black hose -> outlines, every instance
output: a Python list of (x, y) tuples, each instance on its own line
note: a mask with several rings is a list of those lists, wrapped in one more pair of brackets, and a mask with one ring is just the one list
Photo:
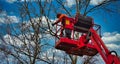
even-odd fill
[(115, 53), (116, 56), (118, 56), (116, 51), (110, 51), (109, 54)]

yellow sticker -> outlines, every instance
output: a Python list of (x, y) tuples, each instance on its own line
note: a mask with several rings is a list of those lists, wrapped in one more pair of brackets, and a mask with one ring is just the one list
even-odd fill
[(69, 25), (70, 23), (70, 21), (68, 20), (66, 20), (66, 25)]

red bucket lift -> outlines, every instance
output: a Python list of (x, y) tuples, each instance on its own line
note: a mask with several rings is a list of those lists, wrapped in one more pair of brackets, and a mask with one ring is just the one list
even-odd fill
[(61, 37), (56, 43), (56, 44), (55, 48), (58, 49), (65, 51), (67, 51), (73, 48), (79, 47), (78, 46), (78, 42), (75, 40), (69, 39), (66, 37)]
[[(120, 64), (120, 60), (118, 56), (117, 58), (117, 53), (114, 51), (115, 54), (112, 54), (112, 51), (109, 51), (108, 48), (107, 48), (102, 40), (100, 34), (99, 36), (97, 32), (100, 27), (101, 26), (97, 25), (93, 24), (93, 22), (92, 18), (88, 17), (83, 17), (81, 14), (78, 19), (80, 21), (76, 22), (75, 26), (74, 24), (74, 29), (71, 30), (73, 31), (72, 38), (70, 39), (66, 37), (62, 37), (60, 36), (59, 40), (56, 41), (55, 48), (61, 50), (62, 50), (69, 54), (81, 56), (85, 55), (92, 56), (97, 55), (95, 54), (99, 53), (105, 62), (107, 64)], [(78, 38), (80, 39), (74, 39), (74, 31), (76, 31), (82, 33), (84, 33)], [(99, 27), (98, 29), (93, 28), (94, 25), (96, 26), (100, 26)], [(62, 30), (61, 28), (59, 29), (57, 29), (56, 34), (60, 31), (58, 30)], [(58, 26), (57, 24), (56, 26)], [(58, 35), (57, 37), (59, 37)]]

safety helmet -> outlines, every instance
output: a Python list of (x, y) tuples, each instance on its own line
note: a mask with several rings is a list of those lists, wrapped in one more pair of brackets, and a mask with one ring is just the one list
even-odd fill
[(57, 14), (57, 18), (60, 18), (67, 15), (59, 13)]

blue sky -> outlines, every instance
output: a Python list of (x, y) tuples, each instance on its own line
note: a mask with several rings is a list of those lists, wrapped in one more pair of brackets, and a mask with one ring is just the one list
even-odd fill
[[(103, 40), (109, 48), (109, 49), (114, 50), (115, 50), (119, 53), (117, 54), (120, 55), (120, 8), (120, 2), (119, 2), (115, 4), (119, 4), (119, 5), (119, 6), (116, 6), (117, 7), (118, 7), (119, 11), (118, 9), (119, 13), (112, 13), (110, 14), (106, 12), (104, 10), (100, 11), (102, 10), (96, 10), (95, 12), (88, 14), (90, 16), (94, 18), (95, 23), (101, 25), (102, 29)], [(6, 16), (11, 19), (13, 20), (11, 21), (12, 23), (11, 25), (15, 26), (17, 24), (18, 24), (20, 21), (21, 23), (19, 15), (17, 12), (18, 12), (18, 9), (16, 5), (18, 3), (20, 3), (24, 1), (22, 0), (19, 2), (15, 0), (0, 0), (0, 9), (4, 9), (3, 10), (0, 14), (0, 31), (2, 32), (2, 36), (5, 36), (6, 34), (5, 30), (1, 30), (2, 28), (6, 28), (4, 29), (8, 28), (4, 25), (6, 25), (4, 16)], [(65, 0), (70, 4), (66, 4), (66, 7), (70, 8), (71, 7), (76, 4), (75, 3), (73, 0)], [(91, 2), (91, 6), (98, 5), (98, 3), (99, 3), (103, 0), (92, 0)], [(75, 13), (74, 11), (71, 13)], [(112, 7), (112, 5), (109, 6)], [(54, 19), (56, 18), (51, 18)]]
[[(119, 21), (120, 21), (119, 15), (120, 17), (120, 10), (118, 15), (118, 13), (111, 13), (113, 14), (109, 15), (110, 14), (103, 11), (98, 12), (100, 11), (98, 10), (99, 11), (95, 11), (98, 13), (93, 13), (87, 14), (93, 17), (95, 22), (96, 23), (101, 25), (103, 33), (104, 32), (114, 32), (115, 31), (119, 33), (120, 32), (119, 28), (120, 29), (119, 25), (120, 25)], [(19, 3), (18, 1), (14, 0), (0, 0), (0, 5), (3, 10), (4, 10), (7, 15), (12, 16), (16, 16), (16, 18), (19, 18), (19, 14), (16, 12), (19, 12), (17, 7), (16, 4)], [(76, 3), (72, 0), (68, 0), (69, 5), (68, 3), (67, 6), (70, 7)], [(97, 0), (93, 0), (93, 2), (91, 2), (91, 5), (97, 5)], [(20, 1), (23, 2), (23, 0)], [(74, 10), (73, 13), (75, 13)], [(97, 14), (97, 18), (96, 16)], [(99, 3), (99, 0), (98, 1)], [(71, 2), (72, 1), (74, 2)]]

